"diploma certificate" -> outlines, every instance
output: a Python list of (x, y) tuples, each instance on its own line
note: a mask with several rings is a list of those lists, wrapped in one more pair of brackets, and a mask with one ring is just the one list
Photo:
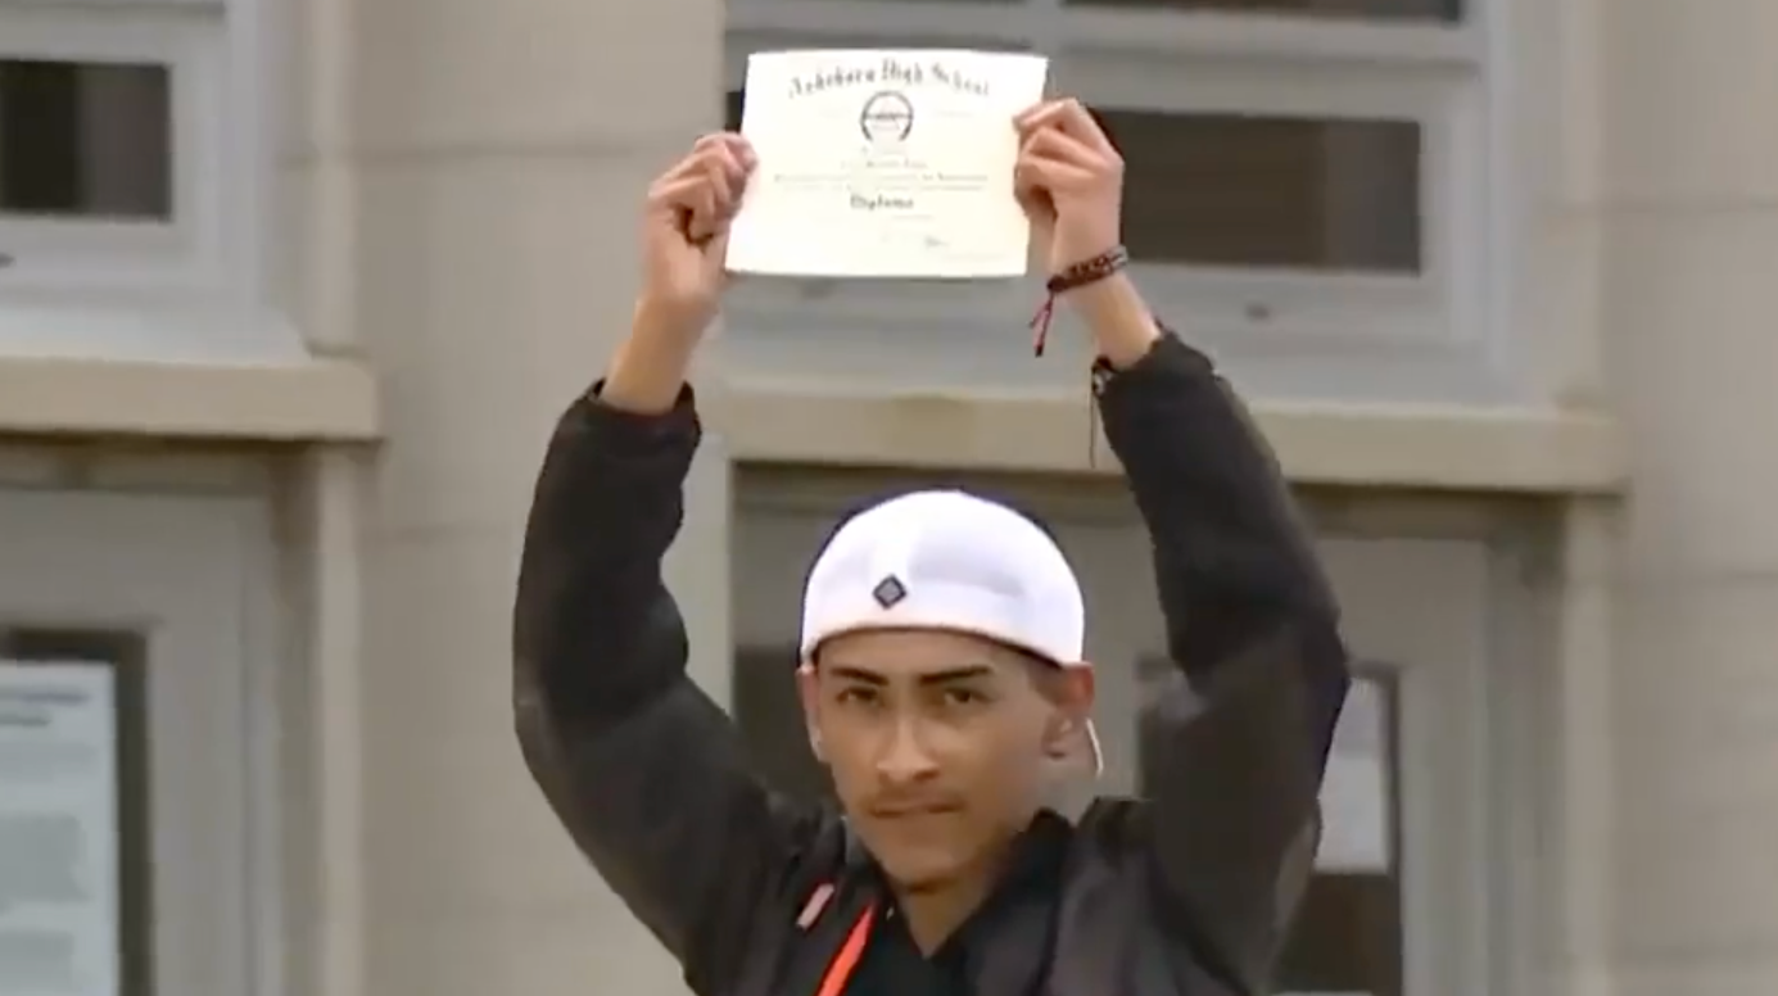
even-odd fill
[(762, 53), (748, 59), (742, 131), (759, 158), (731, 232), (725, 265), (732, 272), (809, 277), (960, 278), (1023, 276), (1028, 266), (1030, 228), (1014, 197), (1012, 176), (1018, 145), (1013, 116), (1042, 99), (1048, 60), (1040, 56), (953, 50), (835, 50)]

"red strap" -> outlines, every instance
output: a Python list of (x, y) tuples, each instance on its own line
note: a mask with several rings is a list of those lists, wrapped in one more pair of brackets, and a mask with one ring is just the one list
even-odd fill
[(865, 909), (851, 929), (827, 970), (818, 989), (817, 996), (840, 996), (861, 960), (873, 923), (875, 909), (874, 905)]

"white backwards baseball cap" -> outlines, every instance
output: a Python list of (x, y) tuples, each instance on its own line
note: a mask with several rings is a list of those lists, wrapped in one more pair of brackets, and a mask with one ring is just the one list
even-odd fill
[[(804, 594), (800, 655), (806, 662), (826, 639), (846, 633), (874, 629), (937, 629), (977, 635), (1017, 648), (1063, 668), (1084, 667), (1085, 609), (1079, 581), (1056, 543), (1033, 521), (1003, 505), (957, 490), (911, 492), (879, 503), (845, 522), (820, 553), (809, 575)], [(1085, 730), (1095, 774), (1102, 772), (1103, 760), (1097, 732), (1089, 720)]]

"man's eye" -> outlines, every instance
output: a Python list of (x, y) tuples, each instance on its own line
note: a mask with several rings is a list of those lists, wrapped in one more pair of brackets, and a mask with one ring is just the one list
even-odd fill
[(986, 696), (974, 689), (964, 688), (951, 688), (944, 691), (944, 700), (947, 705), (957, 707), (963, 707), (979, 705), (986, 701)]
[(839, 691), (835, 700), (842, 704), (855, 705), (867, 705), (875, 703), (878, 697), (874, 690), (863, 688), (847, 688)]

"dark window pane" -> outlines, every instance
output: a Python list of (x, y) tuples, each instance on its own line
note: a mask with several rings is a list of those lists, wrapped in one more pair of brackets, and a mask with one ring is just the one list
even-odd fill
[(773, 788), (793, 798), (810, 802), (832, 798), (831, 782), (826, 770), (812, 754), (795, 677), (797, 653), (794, 647), (775, 648), (743, 648), (736, 652), (732, 686), (733, 716), (750, 757), (763, 779)]
[(1137, 261), (1232, 267), (1261, 267), (1391, 273), (1416, 273), (1421, 266), (1420, 176), (1420, 128), (1408, 121), (1268, 117), (1231, 114), (1173, 114), (1102, 108), (1095, 112), (1126, 159), (1125, 241)]
[[(147, 644), (142, 635), (133, 631), (56, 628), (0, 628), (0, 667), (66, 662), (107, 667), (112, 675), (115, 713), (118, 838), (120, 974), (122, 996), (150, 996), (153, 990), (152, 908), (152, 847), (148, 757)], [(34, 943), (30, 952), (14, 951), (37, 960), (51, 954), (44, 943)], [(28, 938), (10, 938), (0, 933), (0, 962), (6, 962), (4, 945), (10, 940), (23, 947)], [(61, 970), (47, 962), (36, 970), (53, 975)], [(8, 761), (0, 748), (0, 767)]]
[(724, 115), (724, 129), (730, 131), (739, 131), (743, 114), (744, 98), (744, 90), (736, 89), (725, 92)]
[(1300, 17), (1351, 18), (1359, 19), (1456, 22), (1464, 16), (1464, 0), (1065, 0), (1071, 6), (1092, 6), (1183, 11), (1209, 11), (1221, 13)]
[[(1393, 676), (1386, 668), (1369, 668), (1359, 682), (1340, 721), (1329, 769), (1329, 789), (1351, 791), (1350, 782), (1340, 786), (1343, 765), (1354, 764), (1380, 777), (1383, 799), (1375, 800), (1382, 811), (1356, 815), (1366, 824), (1357, 828), (1360, 839), (1380, 828), (1384, 837), (1379, 861), (1357, 862), (1349, 855), (1330, 855), (1329, 841), (1354, 838), (1353, 828), (1332, 825), (1352, 810), (1330, 803), (1324, 812), (1329, 822), (1317, 868), (1298, 913), (1281, 962), (1276, 989), (1282, 993), (1352, 992), (1378, 996), (1403, 996), (1403, 970), (1399, 820), (1397, 744)], [(1168, 758), (1165, 744), (1146, 707), (1139, 725), (1139, 783), (1145, 787), (1155, 785)], [(1158, 657), (1138, 663), (1145, 704), (1177, 684), (1172, 663)]]
[(122, 220), (168, 220), (173, 215), (170, 70), (161, 65), (0, 59), (0, 214)]

